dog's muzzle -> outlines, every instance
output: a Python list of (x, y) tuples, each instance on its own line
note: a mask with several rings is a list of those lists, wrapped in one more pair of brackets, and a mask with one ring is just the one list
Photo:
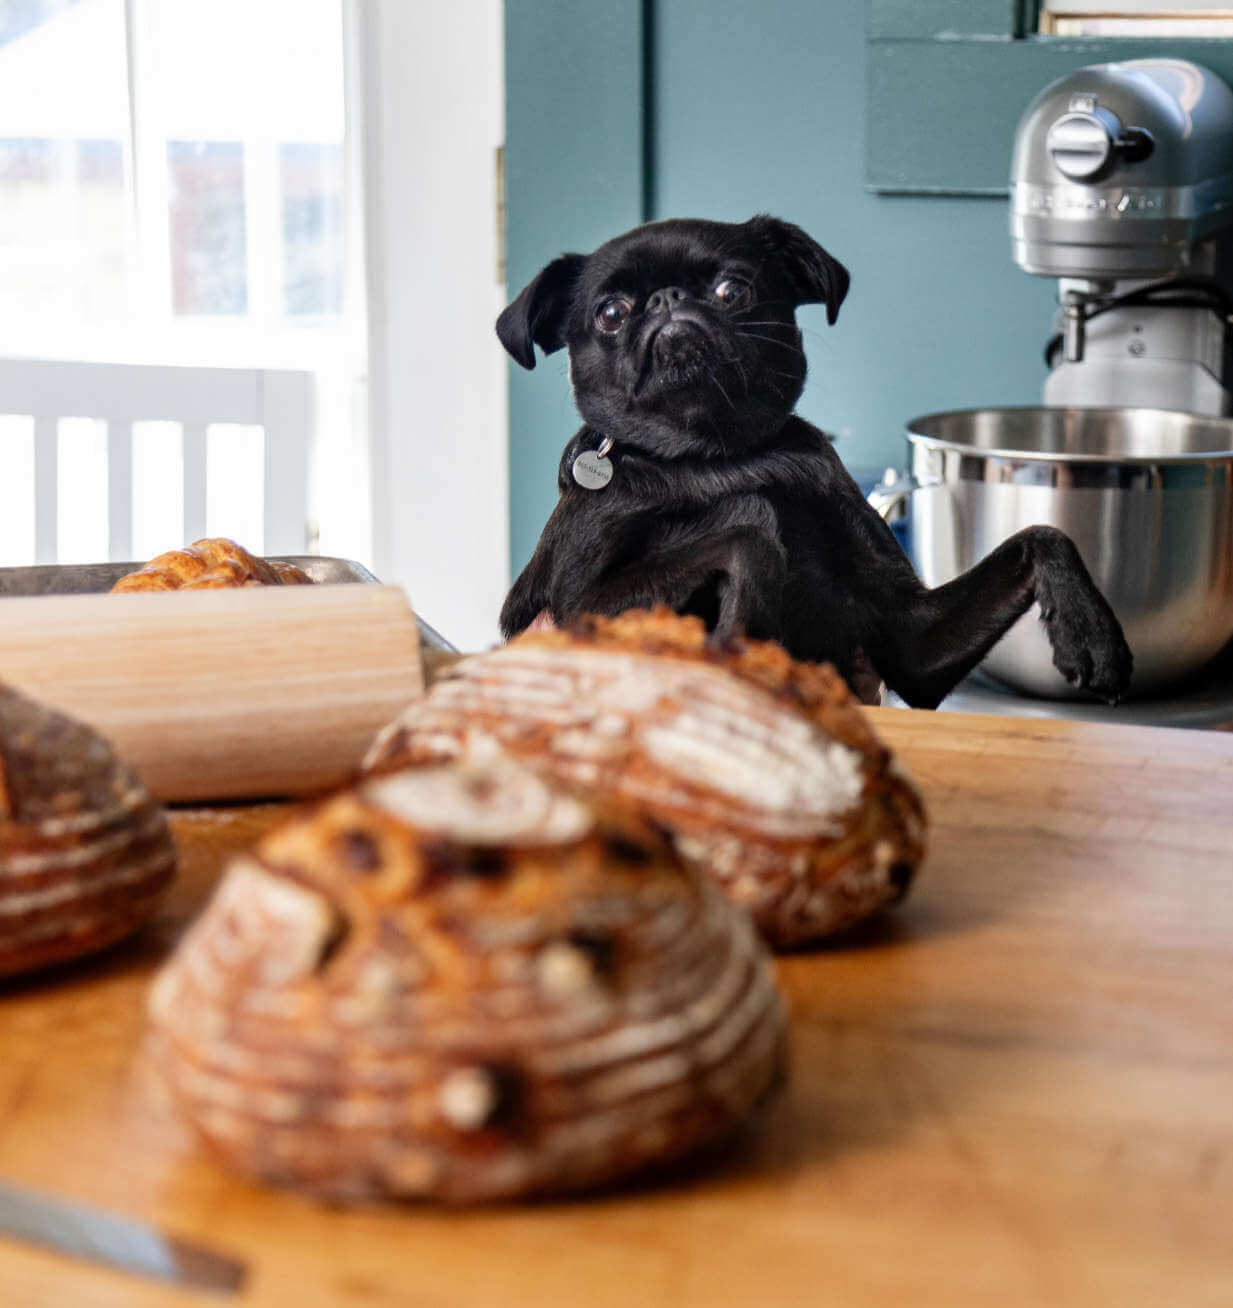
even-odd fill
[(657, 368), (681, 369), (693, 366), (701, 366), (709, 353), (713, 352), (713, 345), (702, 326), (688, 318), (675, 315), (669, 317), (657, 330), (649, 345), (650, 357)]

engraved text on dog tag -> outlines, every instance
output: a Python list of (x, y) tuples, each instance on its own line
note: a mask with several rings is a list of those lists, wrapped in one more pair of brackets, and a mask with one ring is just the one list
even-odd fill
[(611, 461), (606, 457), (613, 444), (611, 437), (604, 437), (598, 449), (581, 451), (571, 463), (571, 473), (576, 483), (584, 489), (593, 490), (602, 490), (611, 482), (614, 470)]

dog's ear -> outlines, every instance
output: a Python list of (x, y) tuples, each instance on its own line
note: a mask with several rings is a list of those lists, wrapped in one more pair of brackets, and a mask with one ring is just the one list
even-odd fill
[(563, 333), (567, 314), (586, 256), (570, 253), (557, 258), (546, 266), (499, 316), (496, 323), (496, 332), (504, 348), (524, 368), (533, 369), (535, 365), (534, 345), (538, 344), (546, 355), (560, 349), (565, 343)]
[(850, 284), (849, 271), (797, 225), (766, 215), (757, 215), (745, 225), (751, 232), (771, 253), (778, 256), (794, 289), (797, 304), (826, 303), (828, 323), (834, 325)]

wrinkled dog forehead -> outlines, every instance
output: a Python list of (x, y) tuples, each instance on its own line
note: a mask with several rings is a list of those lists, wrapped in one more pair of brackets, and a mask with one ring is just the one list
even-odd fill
[(707, 280), (736, 261), (759, 263), (760, 251), (743, 224), (730, 224), (688, 219), (666, 221), (649, 224), (604, 243), (588, 260), (583, 277), (584, 294), (594, 294), (613, 289), (647, 292), (693, 280)]

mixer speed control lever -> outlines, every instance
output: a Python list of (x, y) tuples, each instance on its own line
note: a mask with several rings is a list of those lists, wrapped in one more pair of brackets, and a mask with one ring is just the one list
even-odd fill
[(1150, 157), (1153, 152), (1155, 144), (1153, 137), (1146, 129), (1132, 126), (1128, 128), (1120, 135), (1115, 143), (1119, 157), (1125, 163), (1139, 163)]

